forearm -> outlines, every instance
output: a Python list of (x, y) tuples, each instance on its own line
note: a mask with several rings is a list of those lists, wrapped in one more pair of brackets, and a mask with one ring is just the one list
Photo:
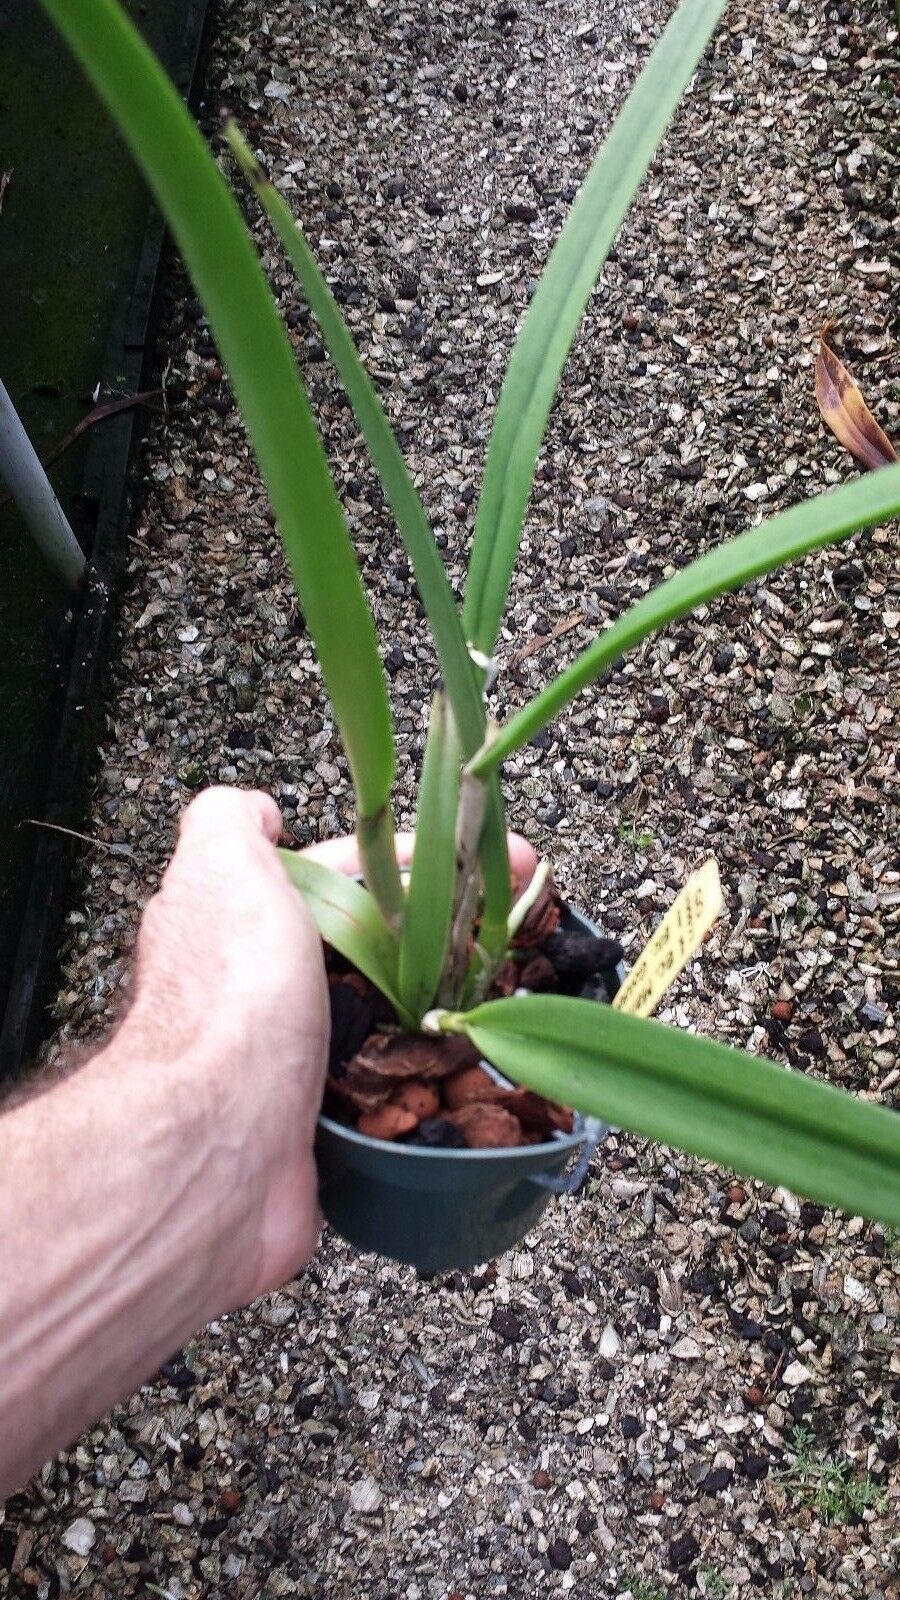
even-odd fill
[(197, 1070), (195, 1062), (147, 1060), (126, 1031), (69, 1079), (0, 1117), (0, 1499), (112, 1404), (143, 1381), (205, 1321), (233, 1302), (232, 1266), (249, 1212), (240, 1148), (229, 1148), (212, 1098), (218, 1075)]

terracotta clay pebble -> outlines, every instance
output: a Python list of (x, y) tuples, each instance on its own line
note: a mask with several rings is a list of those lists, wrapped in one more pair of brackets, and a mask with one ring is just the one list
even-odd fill
[(434, 1117), (440, 1108), (440, 1096), (435, 1088), (420, 1081), (413, 1080), (394, 1092), (390, 1101), (390, 1106), (398, 1106), (415, 1116), (417, 1122)]
[(515, 1117), (499, 1106), (477, 1103), (447, 1113), (445, 1119), (462, 1132), (470, 1148), (502, 1148), (519, 1146), (524, 1142), (521, 1125)]
[(386, 1140), (395, 1140), (411, 1132), (417, 1127), (419, 1119), (414, 1113), (398, 1105), (389, 1104), (376, 1111), (362, 1115), (357, 1124), (358, 1131), (366, 1136)]
[(469, 1067), (445, 1080), (443, 1087), (443, 1098), (446, 1105), (453, 1111), (474, 1103), (487, 1103), (501, 1099), (506, 1092), (490, 1075), (483, 1067), (477, 1065)]
[(570, 1134), (573, 1126), (573, 1113), (568, 1109), (544, 1099), (532, 1091), (524, 1089), (501, 1090), (499, 1104), (517, 1118), (525, 1130), (537, 1130), (547, 1137), (555, 1130)]

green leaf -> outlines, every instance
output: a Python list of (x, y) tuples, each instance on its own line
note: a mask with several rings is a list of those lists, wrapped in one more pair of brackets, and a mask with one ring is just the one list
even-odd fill
[(900, 464), (877, 471), (776, 515), (694, 560), (633, 605), (545, 689), (498, 730), (468, 768), (476, 776), (485, 776), (550, 722), (569, 701), (643, 639), (704, 603), (790, 561), (900, 513)]
[(592, 1002), (551, 996), (530, 996), (487, 1003), (468, 1013), (438, 1014), (444, 1027), (467, 1034), (483, 1055), (511, 1079), (583, 1112), (770, 1184), (781, 1184), (820, 1203), (897, 1226), (900, 1222), (900, 1114), (857, 1098), (827, 1084), (731, 1047)]
[(405, 1026), (414, 1027), (416, 1023), (400, 1002), (398, 991), (398, 940), (386, 924), (371, 894), (358, 882), (297, 852), (281, 849), (278, 853), (290, 880), (302, 895), (315, 921), (322, 939), (352, 963), (392, 1002)]
[(224, 129), (228, 144), (268, 216), (300, 281), (352, 407), (414, 569), (418, 587), (431, 627), (442, 673), (467, 755), (474, 753), (483, 738), (486, 717), (475, 668), (467, 649), (457, 608), (429, 522), (375, 387), (361, 362), (352, 335), (300, 228), (282, 195), (263, 172), (241, 132), (232, 121)]
[(387, 802), (394, 774), (394, 751), (389, 703), (373, 622), (330, 473), (292, 351), (243, 218), (213, 158), (173, 85), (115, 0), (42, 0), (44, 7), (69, 44), (131, 148), (174, 235), (208, 317), (252, 441), (278, 523), (347, 756), (362, 814), (375, 815)]
[(475, 528), (463, 616), (466, 637), (488, 656), (492, 654), (505, 604), (539, 452), (563, 368), (594, 285), (616, 235), (718, 21), (726, 0), (683, 0), (653, 50), (591, 168), (545, 268), (522, 325), (504, 381), (493, 424)]
[[(299, 278), (354, 411), (415, 572), (417, 584), (429, 621), (465, 759), (472, 757), (484, 738), (486, 720), (480, 678), (469, 654), (455, 602), (428, 520), (374, 385), (365, 370), (339, 308), (299, 226), (282, 196), (263, 172), (243, 136), (232, 122), (225, 128), (229, 146), (256, 193)], [(511, 900), (504, 807), (498, 782), (492, 780), (480, 854), (485, 896), (484, 937), (493, 950), (503, 929)]]
[(460, 772), (460, 747), (454, 721), (446, 696), (440, 693), (434, 698), (426, 745), (419, 796), (415, 841), (399, 955), (399, 991), (406, 1009), (419, 1019), (431, 1004), (438, 988), (448, 948), (456, 877), (456, 827)]

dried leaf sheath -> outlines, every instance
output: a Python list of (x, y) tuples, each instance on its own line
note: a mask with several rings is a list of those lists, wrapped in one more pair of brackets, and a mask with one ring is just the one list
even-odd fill
[(871, 413), (858, 386), (848, 370), (826, 342), (826, 328), (822, 335), (815, 373), (815, 390), (817, 403), (823, 420), (841, 444), (866, 468), (876, 469), (897, 460), (897, 452)]

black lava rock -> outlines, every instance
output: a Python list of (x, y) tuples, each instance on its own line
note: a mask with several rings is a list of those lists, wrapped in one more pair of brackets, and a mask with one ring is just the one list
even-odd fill
[(578, 997), (586, 999), (602, 1004), (610, 1004), (612, 996), (610, 988), (602, 973), (598, 973), (591, 976), (582, 983), (578, 990)]
[(602, 971), (614, 968), (623, 957), (623, 948), (617, 941), (578, 931), (569, 931), (560, 929), (551, 935), (541, 947), (542, 951), (552, 962), (560, 978), (583, 981)]
[(505, 214), (508, 220), (529, 223), (535, 221), (538, 214), (536, 205), (526, 202), (511, 202), (504, 205)]
[(679, 1571), (689, 1566), (695, 1562), (700, 1552), (698, 1542), (691, 1533), (685, 1533), (670, 1541), (668, 1556), (670, 1566), (674, 1571)]
[(567, 1541), (561, 1538), (556, 1538), (550, 1544), (548, 1550), (548, 1559), (552, 1567), (557, 1570), (566, 1570), (570, 1567), (572, 1560), (572, 1551)]
[(363, 996), (350, 984), (338, 982), (330, 986), (329, 994), (331, 1011), (331, 1039), (329, 1057), (329, 1070), (332, 1075), (337, 1075), (342, 1064), (352, 1059), (374, 1028), (379, 1010), (375, 994)]
[(461, 1130), (444, 1118), (436, 1117), (423, 1120), (416, 1131), (408, 1143), (431, 1148), (467, 1148), (467, 1143)]
[(725, 1466), (712, 1470), (707, 1474), (701, 1485), (704, 1492), (708, 1494), (715, 1494), (729, 1487), (733, 1480), (733, 1471)]
[(492, 1330), (506, 1343), (517, 1343), (521, 1341), (524, 1335), (525, 1327), (523, 1319), (509, 1307), (497, 1306), (492, 1315), (490, 1325)]

